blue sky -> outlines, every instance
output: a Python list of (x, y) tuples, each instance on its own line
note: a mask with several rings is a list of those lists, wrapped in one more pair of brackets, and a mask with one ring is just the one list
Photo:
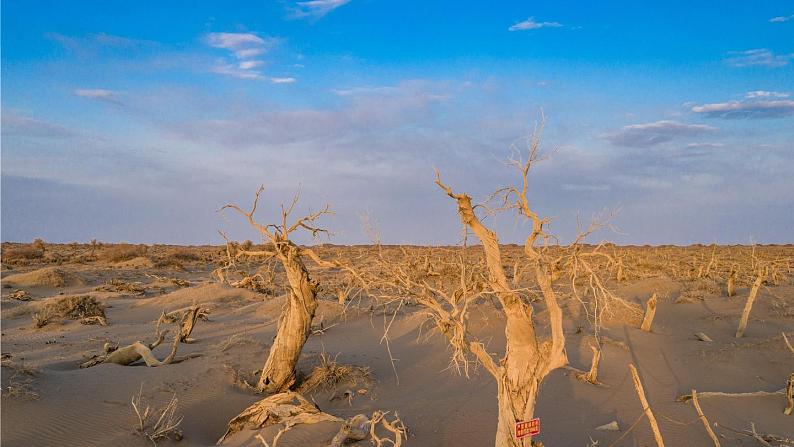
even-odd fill
[[(516, 178), (503, 162), (531, 131), (542, 109), (546, 117), (544, 143), (551, 156), (533, 171), (533, 202), (540, 211), (553, 217), (552, 230), (564, 240), (575, 234), (577, 214), (584, 220), (604, 208), (621, 208), (613, 222), (620, 232), (598, 235), (622, 243), (708, 243), (791, 242), (794, 225), (794, 5), (791, 1), (743, 2), (518, 2), (495, 5), (484, 2), (389, 2), (373, 0), (319, 0), (258, 2), (2, 2), (2, 240), (26, 240), (38, 237), (60, 242), (97, 238), (107, 241), (189, 243), (219, 242), (218, 228), (238, 238), (257, 238), (233, 216), (216, 212), (226, 201), (248, 203), (259, 183), (266, 186), (261, 217), (266, 222), (295, 191), (302, 191), (301, 212), (331, 204), (337, 214), (326, 221), (337, 243), (367, 242), (360, 220), (365, 213), (378, 225), (384, 243), (453, 243), (461, 239), (453, 205), (433, 184), (432, 167), (438, 167), (450, 184), (479, 198)], [(524, 223), (503, 215), (493, 219), (505, 242), (518, 241), (526, 232)]]

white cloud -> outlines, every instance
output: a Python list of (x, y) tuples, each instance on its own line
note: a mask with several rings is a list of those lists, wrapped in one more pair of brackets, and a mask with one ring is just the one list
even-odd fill
[(264, 39), (252, 33), (229, 33), (222, 32), (218, 33), (211, 33), (207, 35), (207, 41), (209, 45), (214, 47), (234, 50), (249, 46), (258, 46), (263, 45), (266, 43)]
[(724, 61), (729, 65), (735, 67), (740, 67), (761, 66), (775, 68), (785, 66), (794, 58), (794, 53), (784, 54), (776, 54), (769, 50), (763, 49), (754, 49), (742, 51), (732, 51), (728, 53), (729, 57)]
[(114, 104), (121, 104), (120, 100), (117, 93), (113, 91), (105, 89), (78, 89), (74, 91), (75, 95), (85, 98), (95, 100), (113, 103)]
[(350, 0), (310, 0), (297, 2), (294, 6), (289, 8), (293, 18), (311, 18), (318, 19), (323, 17), (332, 11), (350, 2)]
[(529, 18), (521, 22), (516, 23), (508, 28), (509, 31), (518, 31), (539, 29), (547, 27), (562, 27), (563, 25), (557, 22), (536, 22), (533, 17), (529, 17)]
[(769, 22), (774, 23), (779, 23), (786, 22), (790, 20), (794, 19), (794, 14), (787, 16), (782, 16), (774, 17), (769, 20)]
[(257, 68), (264, 65), (264, 61), (252, 58), (265, 54), (280, 44), (281, 40), (274, 37), (261, 37), (253, 33), (211, 33), (206, 35), (205, 40), (209, 46), (228, 50), (233, 58), (238, 62), (233, 62), (227, 58), (215, 64), (210, 70), (215, 73), (242, 79), (253, 80), (268, 80), (275, 84), (295, 82), (294, 78), (289, 77), (273, 78), (267, 76)]
[(721, 103), (714, 103), (691, 107), (692, 112), (705, 115), (714, 118), (776, 118), (794, 115), (794, 100), (784, 100), (764, 100), (732, 101)]
[(251, 60), (247, 61), (241, 61), (238, 66), (241, 70), (248, 70), (262, 65), (264, 61), (256, 60)]
[(665, 120), (652, 123), (640, 124), (625, 126), (619, 131), (613, 133), (601, 135), (601, 137), (609, 141), (613, 144), (619, 146), (644, 148), (670, 141), (681, 136), (696, 136), (718, 131), (719, 129), (711, 126), (696, 124), (687, 124), (674, 121)]
[(751, 99), (760, 98), (785, 98), (790, 96), (790, 94), (786, 92), (765, 91), (761, 90), (751, 91), (745, 94), (745, 98)]
[(249, 48), (247, 49), (242, 49), (236, 50), (232, 53), (239, 59), (246, 59), (258, 56), (264, 54), (267, 50), (263, 48)]

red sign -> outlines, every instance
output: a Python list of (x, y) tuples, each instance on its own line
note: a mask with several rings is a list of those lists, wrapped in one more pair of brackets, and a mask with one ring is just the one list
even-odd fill
[(516, 422), (515, 426), (515, 430), (516, 438), (520, 440), (526, 437), (536, 435), (540, 433), (540, 418), (535, 418), (529, 421), (520, 422)]

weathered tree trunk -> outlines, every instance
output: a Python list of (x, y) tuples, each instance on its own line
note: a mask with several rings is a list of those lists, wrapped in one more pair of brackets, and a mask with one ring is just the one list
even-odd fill
[(269, 393), (275, 393), (288, 390), (295, 382), (295, 367), (303, 347), (310, 334), (312, 321), (317, 307), (316, 294), (316, 284), (311, 280), (308, 272), (300, 256), (299, 248), (287, 240), (279, 244), (277, 256), (285, 269), (290, 288), (288, 300), (280, 318), (276, 337), (271, 348), (257, 386), (259, 390)]
[(436, 182), (448, 195), (456, 200), (461, 222), (472, 230), (482, 244), (485, 254), (489, 284), (498, 298), (506, 318), (506, 351), (499, 368), (488, 368), (498, 382), (498, 422), (495, 447), (520, 447), (532, 445), (531, 436), (518, 440), (515, 436), (515, 423), (533, 419), (537, 393), (541, 382), (551, 371), (568, 363), (565, 351), (565, 339), (562, 326), (562, 312), (557, 302), (551, 279), (551, 273), (534, 247), (534, 241), (542, 231), (542, 222), (527, 206), (521, 211), (533, 221), (533, 231), (525, 243), (525, 250), (548, 309), (551, 329), (551, 340), (541, 340), (536, 337), (532, 306), (525, 304), (517, 293), (510, 288), (504, 270), (497, 235), (482, 224), (474, 212), (471, 202), (471, 197), (465, 194), (456, 194), (437, 178)]

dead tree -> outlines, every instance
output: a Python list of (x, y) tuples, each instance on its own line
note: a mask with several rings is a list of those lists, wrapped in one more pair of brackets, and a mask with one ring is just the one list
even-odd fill
[[(495, 447), (532, 446), (531, 436), (518, 441), (515, 436), (515, 423), (533, 419), (538, 390), (545, 377), (551, 372), (568, 364), (563, 327), (563, 315), (553, 285), (554, 273), (558, 260), (548, 255), (540, 245), (550, 238), (544, 228), (548, 220), (539, 216), (529, 205), (528, 192), (528, 175), (531, 167), (538, 159), (540, 140), (537, 132), (529, 142), (529, 156), (525, 162), (515, 161), (514, 165), (521, 173), (522, 186), (499, 189), (490, 199), (499, 201), (501, 210), (514, 209), (531, 223), (531, 232), (525, 241), (523, 250), (530, 276), (534, 278), (545, 304), (550, 324), (550, 334), (544, 337), (536, 332), (533, 308), (508, 281), (497, 234), (483, 224), (469, 195), (455, 192), (451, 187), (443, 183), (437, 170), (435, 184), (456, 202), (460, 223), (481, 242), (484, 258), (484, 273), (465, 259), (465, 249), (459, 257), (460, 282), (452, 291), (433, 282), (432, 275), (412, 275), (409, 268), (386, 260), (383, 275), (395, 290), (390, 296), (409, 295), (420, 305), (427, 309), (438, 330), (446, 337), (453, 350), (452, 365), (468, 375), (469, 353), (473, 356), (497, 382), (498, 422), (495, 439)], [(473, 302), (483, 296), (494, 297), (506, 320), (504, 356), (497, 361), (482, 343), (470, 334), (467, 329), (469, 309)]]
[(290, 216), (299, 198), (299, 194), (294, 197), (288, 208), (281, 206), (281, 223), (264, 225), (255, 221), (254, 217), (260, 196), (264, 189), (260, 187), (256, 193), (251, 210), (246, 211), (234, 204), (229, 204), (221, 208), (233, 210), (244, 216), (249, 224), (271, 243), (272, 249), (255, 252), (245, 252), (250, 256), (276, 257), (285, 270), (289, 288), (288, 297), (279, 320), (277, 333), (261, 374), (257, 387), (261, 392), (274, 393), (288, 390), (295, 383), (295, 367), (303, 347), (311, 332), (311, 324), (318, 304), (316, 298), (318, 284), (311, 279), (309, 272), (304, 263), (303, 257), (309, 250), (300, 247), (290, 240), (290, 235), (300, 229), (308, 231), (314, 236), (328, 231), (315, 226), (315, 222), (321, 217), (331, 213), (328, 206), (288, 224)]
[[(468, 340), (464, 321), (455, 321), (455, 327), (446, 327), (447, 337), (460, 340), (461, 346), (471, 351), (497, 381), (498, 389), (498, 422), (495, 447), (511, 447), (531, 444), (531, 438), (527, 438), (527, 443), (514, 437), (515, 423), (533, 419), (537, 393), (541, 382), (550, 372), (568, 363), (562, 321), (562, 312), (552, 287), (551, 270), (534, 245), (544, 233), (543, 226), (547, 222), (530, 209), (527, 198), (527, 173), (535, 157), (530, 157), (524, 168), (524, 180), (522, 189), (511, 188), (505, 191), (505, 199), (509, 200), (509, 195), (515, 195), (516, 209), (532, 221), (532, 231), (524, 245), (524, 250), (547, 307), (551, 326), (551, 338), (545, 340), (536, 334), (533, 318), (533, 307), (524, 302), (508, 283), (504, 269), (497, 234), (483, 224), (474, 211), (471, 197), (466, 194), (456, 193), (442, 182), (437, 172), (436, 184), (450, 197), (456, 201), (460, 220), (481, 241), (485, 256), (488, 275), (487, 282), (500, 304), (506, 318), (505, 336), (506, 342), (505, 355), (498, 364), (480, 343)], [(440, 320), (442, 328), (455, 320), (453, 314)], [(419, 301), (431, 309), (439, 303), (429, 300)], [(437, 308), (435, 313), (443, 317), (444, 312)]]

